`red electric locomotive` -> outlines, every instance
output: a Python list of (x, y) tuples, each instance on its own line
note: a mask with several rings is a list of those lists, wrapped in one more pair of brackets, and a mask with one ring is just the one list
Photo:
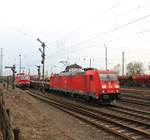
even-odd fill
[(63, 91), (74, 96), (83, 96), (86, 98), (91, 99), (95, 99), (99, 101), (100, 102), (109, 102), (109, 103), (118, 98), (120, 90), (119, 83), (116, 75), (113, 71), (105, 70), (86, 70), (88, 71), (78, 72), (64, 72), (59, 74), (55, 74), (50, 77), (50, 89), (56, 91)]
[(30, 86), (30, 82), (32, 82), (30, 80), (30, 76), (24, 73), (19, 73), (17, 74), (16, 75), (16, 81), (15, 82), (17, 87), (24, 88), (26, 88)]

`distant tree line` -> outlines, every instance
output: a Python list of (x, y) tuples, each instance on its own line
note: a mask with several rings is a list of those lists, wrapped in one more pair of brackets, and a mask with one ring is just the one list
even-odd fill
[[(142, 62), (138, 62), (134, 61), (135, 62), (131, 62), (127, 64), (126, 70), (126, 74), (129, 75), (142, 74), (146, 73), (145, 72), (144, 66)], [(121, 74), (121, 66), (122, 65), (118, 64), (114, 66), (114, 70), (118, 75)], [(150, 62), (147, 67), (149, 72), (150, 72)]]

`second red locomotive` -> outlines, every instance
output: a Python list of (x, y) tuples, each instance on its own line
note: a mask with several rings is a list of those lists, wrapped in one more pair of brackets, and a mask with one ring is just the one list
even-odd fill
[(15, 79), (17, 80), (15, 80), (16, 86), (17, 86), (24, 89), (25, 88), (29, 87), (30, 85), (31, 80), (30, 82), (30, 76), (27, 74), (23, 73), (19, 73), (17, 74)]

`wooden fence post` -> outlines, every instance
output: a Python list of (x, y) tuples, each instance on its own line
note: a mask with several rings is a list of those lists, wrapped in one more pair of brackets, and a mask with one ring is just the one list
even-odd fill
[(20, 134), (19, 136), (20, 132), (20, 129), (18, 128), (16, 128), (13, 130), (14, 134), (14, 140), (20, 140)]

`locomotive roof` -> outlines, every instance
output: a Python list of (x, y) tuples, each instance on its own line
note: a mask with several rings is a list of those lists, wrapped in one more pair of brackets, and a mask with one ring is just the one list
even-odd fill
[(67, 71), (63, 72), (59, 73), (60, 74), (56, 74), (54, 75), (63, 76), (76, 75), (84, 75), (85, 73), (90, 74), (92, 74), (96, 72), (101, 73), (107, 74), (111, 73), (115, 74), (115, 72), (114, 71), (106, 70), (98, 70), (94, 69), (96, 70), (90, 70), (78, 72), (65, 72)]
[(24, 75), (26, 73), (17, 73), (17, 75)]
[(63, 72), (59, 74), (56, 74), (60, 76), (67, 75), (65, 76), (70, 75), (80, 75), (85, 74), (85, 71), (81, 71), (83, 72)]
[(109, 73), (107, 74), (112, 73), (116, 73), (112, 70), (97, 70), (101, 73)]

